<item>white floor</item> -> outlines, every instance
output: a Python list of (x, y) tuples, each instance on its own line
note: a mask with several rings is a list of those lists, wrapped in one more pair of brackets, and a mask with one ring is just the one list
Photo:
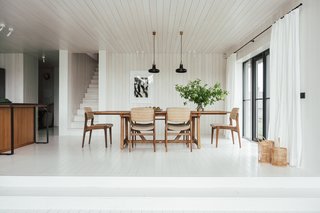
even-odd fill
[(238, 144), (233, 145), (231, 140), (221, 138), (219, 147), (210, 144), (209, 136), (202, 136), (202, 149), (194, 149), (192, 154), (184, 144), (170, 144), (166, 153), (163, 144), (157, 144), (157, 151), (155, 154), (151, 144), (139, 145), (129, 154), (128, 149), (120, 150), (118, 133), (114, 133), (114, 142), (112, 146), (104, 147), (104, 137), (96, 135), (92, 138), (91, 146), (87, 144), (81, 149), (82, 136), (58, 136), (56, 132), (51, 131), (50, 144), (35, 144), (16, 149), (14, 156), (0, 156), (0, 212), (12, 213), (31, 212), (50, 212), (54, 213), (71, 212), (169, 212), (305, 212), (320, 212), (320, 182), (319, 175), (306, 170), (289, 167), (275, 167), (268, 164), (258, 164), (257, 146), (256, 142), (243, 141), (243, 146), (240, 150)]
[(283, 177), (302, 176), (320, 176), (307, 170), (288, 167), (277, 167), (266, 164), (262, 164), (258, 163), (257, 150), (257, 143), (243, 140), (243, 146), (240, 150), (237, 143), (233, 145), (231, 140), (221, 138), (218, 148), (211, 144), (209, 137), (203, 136), (201, 149), (194, 148), (192, 154), (184, 144), (170, 144), (168, 148), (168, 152), (165, 152), (163, 144), (157, 144), (157, 153), (153, 152), (151, 144), (138, 144), (136, 148), (129, 154), (128, 149), (120, 150), (118, 134), (114, 133), (114, 138), (113, 145), (105, 149), (103, 136), (93, 136), (91, 146), (86, 143), (83, 149), (81, 147), (82, 136), (57, 136), (57, 134), (51, 132), (50, 140), (50, 144), (35, 144), (20, 148), (15, 150), (15, 155), (11, 156), (0, 156), (0, 176), (133, 176), (146, 177), (163, 176), (178, 177), (182, 176), (189, 177), (268, 177), (279, 176)]

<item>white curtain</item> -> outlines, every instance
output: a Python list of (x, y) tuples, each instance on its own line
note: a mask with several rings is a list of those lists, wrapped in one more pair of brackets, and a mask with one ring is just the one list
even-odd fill
[(235, 90), (236, 90), (235, 86), (236, 78), (236, 54), (232, 54), (227, 58), (226, 71), (226, 89), (229, 93), (226, 98), (226, 110), (228, 111), (232, 109), (235, 101), (234, 99), (235, 95)]
[(269, 131), (268, 138), (275, 140), (280, 139), (280, 146), (288, 148), (288, 158), (290, 165), (299, 167), (301, 162), (301, 154), (302, 150), (301, 139), (301, 123), (300, 100), (300, 58), (299, 35), (299, 9), (296, 9), (279, 20), (272, 26), (271, 40), (270, 45), (270, 114)]
[[(232, 108), (236, 107), (240, 108), (240, 126), (241, 124), (241, 115), (242, 109), (241, 111), (242, 101), (242, 75), (241, 62), (237, 62), (236, 59), (236, 54), (234, 53), (227, 58), (226, 73), (226, 89), (229, 93), (226, 98), (225, 101), (225, 109), (230, 112)], [(226, 131), (226, 137), (230, 139), (230, 131)], [(229, 119), (227, 117), (225, 121), (229, 123)]]

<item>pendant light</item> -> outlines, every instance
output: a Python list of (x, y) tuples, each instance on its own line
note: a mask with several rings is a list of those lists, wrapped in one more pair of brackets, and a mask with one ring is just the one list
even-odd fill
[(150, 68), (149, 71), (151, 73), (159, 73), (160, 71), (160, 70), (156, 68), (155, 59), (155, 37), (156, 33), (155, 31), (151, 34), (153, 34), (153, 62), (151, 70)]
[(179, 53), (181, 53), (180, 57), (181, 55), (180, 65), (178, 69), (176, 69), (176, 72), (179, 73), (186, 73), (187, 71), (187, 69), (183, 68), (182, 57), (182, 39), (183, 31), (180, 31), (181, 41), (181, 52)]

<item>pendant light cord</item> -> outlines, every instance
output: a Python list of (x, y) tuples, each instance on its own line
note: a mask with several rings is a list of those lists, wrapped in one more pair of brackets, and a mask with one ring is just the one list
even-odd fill
[(155, 64), (155, 37), (156, 33), (154, 30), (153, 35), (153, 64)]
[(184, 32), (180, 31), (181, 39), (181, 53), (180, 51), (181, 55), (180, 53), (181, 59), (180, 64), (182, 64), (182, 37), (183, 33)]

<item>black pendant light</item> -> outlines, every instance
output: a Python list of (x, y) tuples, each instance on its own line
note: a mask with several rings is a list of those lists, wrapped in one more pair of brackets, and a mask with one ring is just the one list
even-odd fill
[(156, 33), (155, 31), (151, 34), (153, 34), (153, 61), (152, 68), (148, 70), (150, 73), (159, 73), (160, 71), (160, 70), (156, 68), (155, 59), (155, 37)]
[(187, 69), (183, 68), (182, 57), (182, 39), (183, 31), (180, 31), (181, 41), (181, 59), (179, 68), (177, 69), (176, 70), (177, 73), (186, 73), (187, 71)]

